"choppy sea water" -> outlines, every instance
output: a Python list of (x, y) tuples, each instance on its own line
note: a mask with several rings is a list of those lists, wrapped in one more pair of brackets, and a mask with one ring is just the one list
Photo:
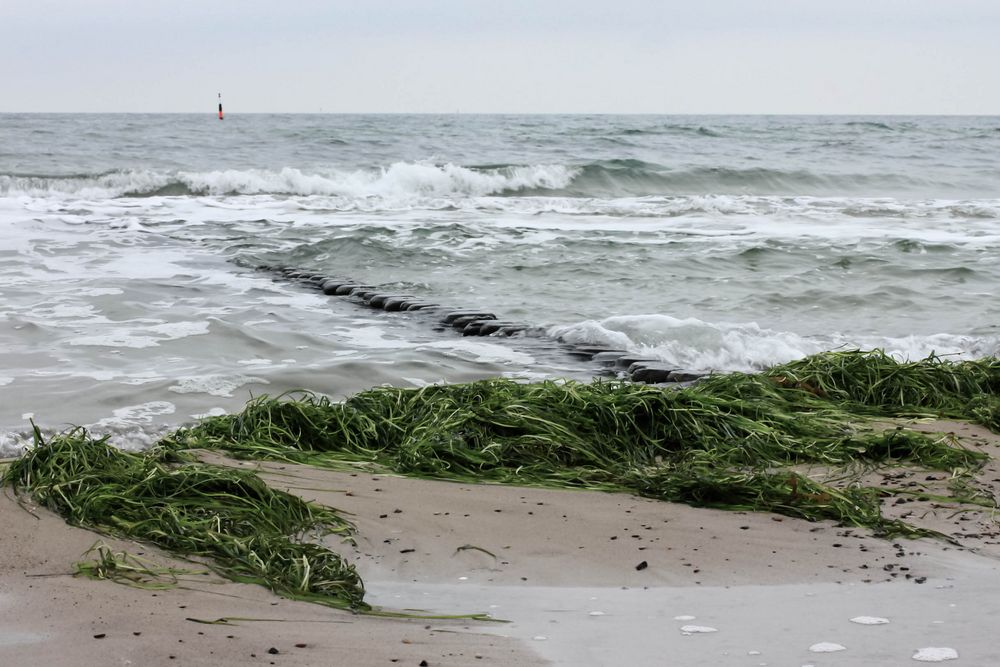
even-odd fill
[(938, 354), (972, 358), (1000, 354), (1000, 117), (799, 117), (304, 115), (154, 115), (0, 114), (0, 456), (18, 450), (31, 418), (48, 429), (84, 424), (127, 445), (143, 446), (163, 429), (205, 414), (238, 409), (250, 396), (302, 388), (342, 396), (383, 383), (408, 386), (492, 376), (589, 378), (594, 369), (534, 339), (465, 338), (427, 325), (426, 317), (373, 311), (252, 269), (257, 264), (290, 264), (451, 305), (481, 309), (543, 328), (545, 339), (626, 349), (696, 370), (753, 370), (828, 349), (881, 347), (903, 359)]

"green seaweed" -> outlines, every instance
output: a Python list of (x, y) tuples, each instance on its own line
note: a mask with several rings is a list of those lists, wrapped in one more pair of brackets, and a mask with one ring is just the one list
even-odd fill
[(348, 537), (353, 527), (335, 511), (270, 488), (252, 472), (188, 461), (161, 447), (142, 454), (120, 451), (106, 443), (106, 438), (94, 439), (83, 429), (74, 429), (45, 441), (36, 427), (34, 447), (9, 465), (2, 482), (31, 494), (38, 503), (62, 515), (70, 524), (95, 529), (103, 533), (145, 541), (186, 557), (206, 557), (217, 572), (233, 580), (264, 585), (279, 594), (338, 607), (365, 610), (363, 585), (354, 568), (331, 550), (306, 538), (328, 534)]
[(134, 587), (150, 590), (164, 590), (177, 587), (180, 583), (180, 577), (185, 576), (210, 574), (207, 570), (200, 570), (159, 566), (149, 560), (125, 551), (114, 551), (106, 544), (97, 542), (84, 555), (91, 558), (74, 563), (74, 575), (100, 580), (107, 580)]
[(307, 393), (254, 399), (241, 414), (210, 418), (163, 441), (164, 447), (222, 449), (240, 456), (314, 463), (368, 462), (400, 473), (444, 479), (630, 491), (650, 497), (699, 505), (771, 511), (811, 519), (832, 519), (885, 534), (916, 534), (922, 532), (902, 522), (883, 519), (879, 510), (880, 491), (872, 489), (836, 489), (782, 468), (797, 464), (847, 465), (853, 462), (899, 461), (942, 470), (975, 469), (986, 459), (982, 453), (965, 449), (942, 437), (901, 428), (878, 428), (871, 420), (919, 413), (977, 420), (1000, 384), (1000, 365), (994, 360), (954, 363), (931, 357), (922, 362), (902, 363), (879, 352), (830, 352), (756, 374), (719, 374), (681, 391), (615, 381), (521, 383), (503, 379), (411, 389), (381, 387), (358, 394), (341, 404)]
[(339, 403), (307, 392), (254, 399), (238, 414), (207, 418), (193, 427), (178, 429), (145, 454), (121, 452), (77, 429), (43, 442), (36, 429), (36, 446), (4, 471), (3, 482), (22, 489), (75, 524), (155, 543), (181, 555), (208, 558), (218, 572), (237, 580), (264, 584), (283, 595), (374, 613), (363, 602), (364, 587), (354, 570), (332, 551), (305, 538), (316, 531), (348, 536), (352, 528), (336, 512), (270, 489), (253, 472), (198, 463), (191, 450), (221, 450), (243, 458), (307, 463), (335, 468), (362, 465), (426, 478), (624, 491), (658, 499), (720, 508), (775, 512), (796, 517), (866, 527), (881, 535), (925, 536), (931, 532), (881, 515), (880, 503), (891, 490), (820, 482), (795, 471), (794, 465), (815, 464), (829, 468), (905, 464), (952, 472), (956, 495), (980, 499), (965, 480), (987, 459), (984, 453), (964, 448), (953, 438), (885, 425), (887, 418), (922, 416), (969, 420), (1000, 432), (1000, 360), (952, 362), (932, 356), (920, 362), (897, 362), (881, 351), (823, 353), (757, 374), (714, 375), (688, 388), (674, 389), (615, 381), (522, 383), (504, 379), (410, 389), (378, 387)]

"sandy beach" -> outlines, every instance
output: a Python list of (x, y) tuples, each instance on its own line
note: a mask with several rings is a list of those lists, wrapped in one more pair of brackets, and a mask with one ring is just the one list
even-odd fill
[[(72, 576), (73, 566), (96, 541), (176, 568), (198, 568), (147, 546), (112, 540), (75, 527), (26, 501), (22, 509), (8, 488), (2, 496), (0, 562), (0, 664), (121, 665), (393, 665), (539, 664), (638, 665), (874, 665), (910, 664), (920, 648), (954, 648), (962, 665), (998, 664), (1000, 653), (990, 636), (1000, 612), (996, 526), (990, 511), (929, 500), (946, 475), (896, 468), (867, 475), (902, 475), (929, 495), (901, 505), (890, 499), (883, 511), (946, 534), (951, 539), (884, 540), (860, 530), (766, 514), (702, 509), (617, 494), (430, 481), (366, 472), (339, 472), (299, 465), (231, 461), (207, 452), (206, 460), (257, 469), (270, 485), (346, 512), (357, 528), (356, 544), (329, 543), (355, 564), (366, 583), (368, 600), (383, 609), (429, 615), (486, 613), (503, 622), (385, 618), (353, 614), (277, 597), (260, 587), (227, 582), (212, 575), (180, 575), (179, 587), (151, 591)], [(920, 428), (953, 432), (966, 444), (996, 454), (1000, 438), (982, 428), (953, 423), (934, 423)], [(995, 492), (1000, 481), (995, 462), (988, 463), (977, 479)]]

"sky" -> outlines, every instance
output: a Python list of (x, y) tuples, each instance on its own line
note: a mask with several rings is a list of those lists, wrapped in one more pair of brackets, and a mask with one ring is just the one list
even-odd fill
[(4, 62), (0, 112), (210, 112), (220, 91), (228, 113), (277, 112), (651, 113), (1000, 114), (1000, 0), (364, 0), (1, 0), (0, 5), (0, 62)]

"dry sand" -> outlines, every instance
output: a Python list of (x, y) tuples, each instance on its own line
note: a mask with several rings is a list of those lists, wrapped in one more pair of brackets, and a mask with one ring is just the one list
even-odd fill
[[(990, 511), (924, 499), (885, 508), (953, 536), (962, 546), (930, 539), (886, 541), (857, 530), (769, 515), (699, 509), (614, 494), (449, 483), (267, 463), (230, 463), (258, 468), (272, 485), (351, 513), (358, 530), (356, 547), (334, 541), (331, 545), (353, 561), (367, 584), (370, 602), (392, 608), (417, 608), (436, 613), (488, 613), (511, 623), (451, 622), (371, 618), (280, 599), (261, 588), (187, 576), (182, 589), (153, 592), (68, 576), (73, 562), (99, 537), (43, 512), (28, 514), (9, 497), (0, 498), (0, 666), (35, 662), (48, 665), (132, 664), (137, 665), (420, 665), (514, 664), (619, 665), (917, 665), (911, 657), (920, 647), (954, 647), (961, 657), (953, 664), (1000, 665), (992, 631), (1000, 620), (1000, 589), (995, 550), (997, 525)], [(940, 473), (897, 469), (864, 474), (873, 483), (914, 484), (913, 491), (947, 482)], [(957, 431), (966, 443), (1000, 453), (1000, 439), (984, 430), (959, 424), (938, 424), (923, 428)], [(280, 620), (205, 626), (188, 620), (236, 616)], [(984, 491), (1000, 489), (1000, 475), (992, 462), (980, 475)], [(809, 647), (822, 642), (842, 644), (847, 650), (816, 654)], [(864, 626), (849, 619), (862, 616), (883, 617), (890, 623)], [(168, 561), (154, 549), (111, 542)], [(684, 632), (690, 625), (714, 628), (716, 632)]]

